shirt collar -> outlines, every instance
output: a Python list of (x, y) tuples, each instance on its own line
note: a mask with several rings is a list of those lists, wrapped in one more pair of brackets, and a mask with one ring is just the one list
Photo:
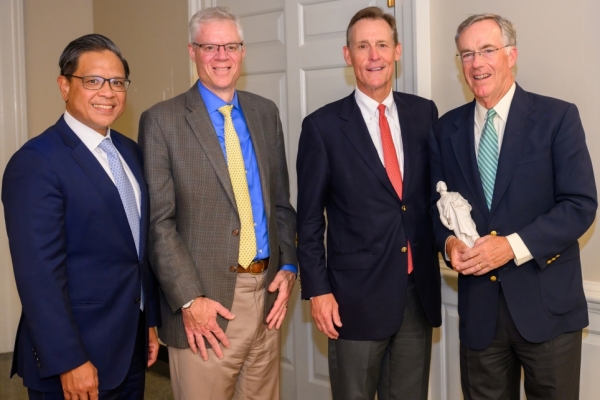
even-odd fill
[(204, 86), (200, 80), (198, 80), (198, 87), (200, 95), (205, 104), (207, 111), (209, 114), (216, 111), (221, 107), (225, 105), (232, 104), (235, 108), (239, 110), (240, 109), (237, 93), (237, 89), (234, 93), (234, 96), (230, 104), (224, 101)]
[(105, 137), (93, 129), (82, 123), (76, 119), (70, 114), (65, 109), (64, 119), (67, 124), (79, 138), (89, 150), (93, 152), (105, 138), (110, 138), (111, 131), (109, 127)]
[[(497, 116), (501, 118), (504, 123), (506, 123), (508, 116), (513, 97), (516, 89), (516, 83), (513, 82), (512, 86), (509, 90), (503, 97), (493, 108), (496, 112)], [(486, 115), (489, 109), (487, 109), (476, 101), (475, 115), (475, 119), (478, 123), (480, 127), (484, 126)]]
[[(357, 103), (362, 110), (368, 110), (369, 115), (374, 116), (378, 115), (378, 109), (379, 103), (362, 92), (361, 92), (357, 86), (355, 89), (355, 99)], [(391, 89), (390, 92), (383, 102), (382, 102), (390, 112), (390, 116), (391, 114), (392, 108), (395, 103), (393, 97), (393, 92)]]

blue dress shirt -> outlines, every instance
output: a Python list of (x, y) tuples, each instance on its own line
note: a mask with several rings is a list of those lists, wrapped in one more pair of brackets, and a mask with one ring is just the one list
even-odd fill
[[(233, 106), (231, 113), (234, 127), (238, 135), (245, 167), (247, 178), (254, 222), (257, 247), (257, 254), (256, 259), (264, 259), (270, 256), (267, 221), (262, 194), (262, 190), (257, 160), (250, 134), (241, 108), (238, 99), (237, 92), (235, 92), (231, 103)], [(220, 144), (226, 161), (227, 160), (224, 131), (224, 116), (217, 110), (221, 107), (228, 104), (209, 90), (198, 80), (198, 86), (200, 94), (204, 102)], [(287, 270), (297, 274), (297, 267), (291, 264), (283, 265), (281, 270)]]

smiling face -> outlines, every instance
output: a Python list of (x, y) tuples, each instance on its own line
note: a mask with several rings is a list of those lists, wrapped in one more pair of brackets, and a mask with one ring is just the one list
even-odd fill
[[(109, 82), (105, 82), (100, 90), (93, 90), (85, 89), (81, 79), (71, 77), (59, 76), (57, 80), (61, 94), (66, 103), (66, 109), (75, 119), (103, 135), (107, 134), (107, 129), (124, 111), (126, 100), (126, 92), (114, 92), (110, 87)], [(93, 51), (84, 53), (79, 57), (77, 70), (72, 74), (78, 76), (97, 76), (107, 78), (126, 78), (123, 65), (119, 58), (111, 51), (105, 50), (99, 52)]]
[[(226, 102), (230, 102), (233, 98), (236, 83), (241, 73), (241, 66), (245, 53), (245, 49), (242, 45), (240, 50), (229, 53), (225, 51), (224, 47), (220, 47), (216, 53), (208, 54), (204, 52), (196, 46), (188, 43), (188, 48), (189, 54), (192, 60), (196, 65), (199, 78), (203, 85)], [(229, 20), (214, 20), (203, 23), (200, 27), (194, 41), (199, 44), (215, 44), (219, 45), (231, 43), (238, 43), (242, 42), (237, 27), (233, 21)]]
[[(516, 47), (510, 46), (495, 52), (491, 58), (487, 59), (478, 54), (474, 55), (473, 61), (462, 64), (463, 73), (467, 84), (478, 102), (488, 109), (493, 108), (509, 90), (515, 80), (511, 69), (515, 65), (518, 53)], [(475, 23), (462, 31), (457, 43), (459, 53), (480, 51), (486, 49), (494, 49), (504, 47), (503, 36), (499, 25), (494, 20), (483, 20)]]
[(355, 23), (351, 30), (349, 38), (349, 46), (345, 46), (343, 50), (346, 63), (353, 67), (357, 82), (357, 86), (360, 91), (377, 101), (382, 102), (391, 91), (396, 62), (401, 57), (401, 43), (394, 44), (393, 33), (388, 23), (382, 19), (361, 19)]

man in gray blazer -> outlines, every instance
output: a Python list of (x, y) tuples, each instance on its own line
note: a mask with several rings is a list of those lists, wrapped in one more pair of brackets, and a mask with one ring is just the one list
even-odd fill
[[(282, 128), (277, 108), (272, 101), (250, 93), (235, 90), (245, 52), (240, 21), (224, 7), (203, 9), (193, 16), (189, 24), (191, 41), (188, 48), (191, 59), (196, 64), (199, 80), (189, 91), (172, 99), (159, 103), (142, 114), (138, 139), (146, 160), (145, 169), (151, 200), (150, 260), (161, 287), (161, 309), (164, 321), (158, 337), (168, 345), (171, 377), (175, 398), (227, 399), (236, 398), (279, 399), (279, 329), (286, 313), (287, 303), (296, 278), (297, 262), (295, 246), (296, 218), (295, 211), (289, 202), (289, 186)], [(209, 355), (208, 346), (215, 353)]]

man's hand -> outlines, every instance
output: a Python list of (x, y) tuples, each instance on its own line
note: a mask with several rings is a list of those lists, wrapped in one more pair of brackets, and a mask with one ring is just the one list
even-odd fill
[(99, 392), (98, 387), (99, 384), (98, 379), (97, 370), (89, 360), (86, 363), (76, 368), (61, 374), (60, 379), (62, 386), (65, 400), (97, 400)]
[(461, 258), (465, 252), (467, 252), (470, 248), (462, 241), (454, 236), (450, 236), (446, 242), (446, 253), (449, 257), (452, 268), (458, 272), (461, 272), (455, 267), (461, 263)]
[(268, 325), (268, 329), (274, 328), (279, 329), (287, 312), (287, 306), (296, 278), (296, 274), (286, 270), (279, 270), (274, 279), (268, 287), (269, 292), (274, 292), (279, 289), (277, 297), (272, 309), (267, 316), (266, 321)]
[(455, 270), (460, 273), (466, 275), (472, 274), (478, 276), (482, 275), (490, 271), (502, 266), (515, 257), (512, 249), (506, 237), (488, 235), (481, 238), (477, 239), (473, 247), (461, 255), (458, 263), (453, 265)]
[(338, 304), (333, 295), (330, 293), (324, 295), (316, 296), (311, 299), (311, 314), (319, 330), (331, 339), (337, 339), (339, 335), (334, 326), (342, 327), (342, 324), (338, 308)]
[(197, 355), (199, 347), (201, 356), (204, 361), (208, 361), (208, 354), (204, 338), (209, 342), (215, 354), (219, 359), (223, 359), (223, 354), (219, 344), (219, 340), (226, 349), (230, 347), (229, 340), (223, 331), (218, 325), (216, 319), (218, 314), (231, 321), (235, 316), (228, 310), (219, 303), (204, 297), (198, 297), (189, 308), (182, 310), (184, 326), (191, 351)]
[(159, 349), (159, 345), (158, 338), (156, 332), (155, 327), (150, 327), (149, 330), (148, 354), (148, 358), (147, 367), (151, 366), (156, 362), (158, 354)]

